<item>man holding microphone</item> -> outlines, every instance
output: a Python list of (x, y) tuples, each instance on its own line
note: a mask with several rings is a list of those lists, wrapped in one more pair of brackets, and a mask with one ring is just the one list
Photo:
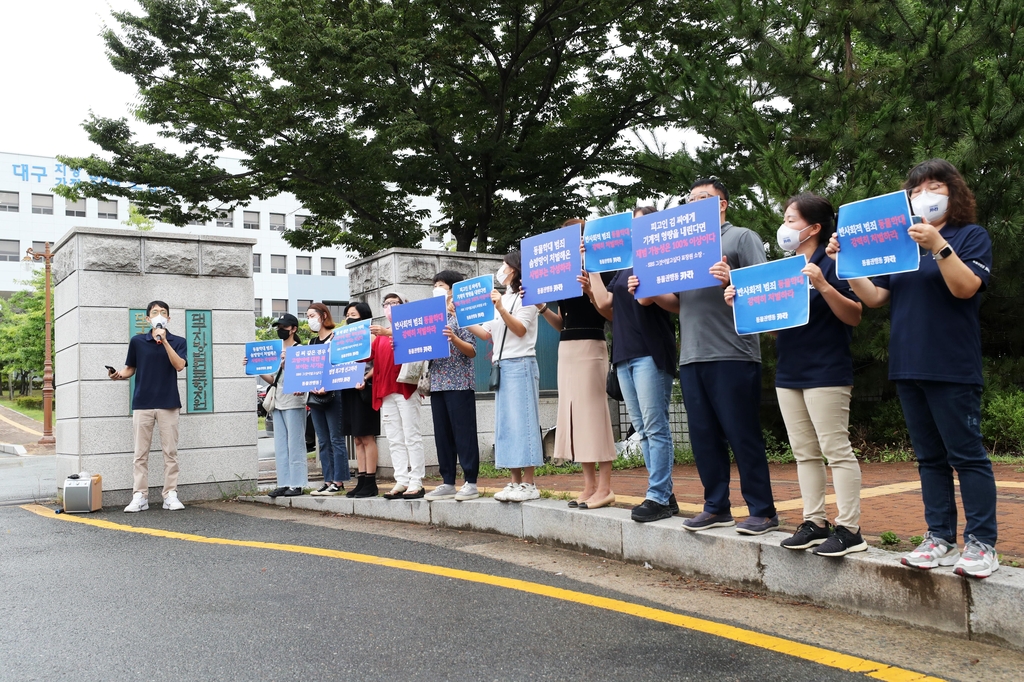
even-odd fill
[(130, 341), (124, 369), (118, 371), (108, 368), (108, 374), (112, 380), (125, 380), (135, 375), (136, 379), (132, 401), (134, 438), (134, 496), (124, 512), (139, 512), (148, 509), (148, 457), (151, 445), (154, 424), (159, 425), (161, 446), (164, 458), (163, 509), (178, 510), (185, 508), (176, 495), (176, 487), (178, 475), (177, 448), (179, 414), (181, 405), (177, 384), (177, 374), (186, 367), (186, 340), (167, 331), (166, 327), (169, 322), (169, 307), (165, 302), (157, 300), (147, 304), (146, 319), (153, 327), (152, 331), (134, 336)]

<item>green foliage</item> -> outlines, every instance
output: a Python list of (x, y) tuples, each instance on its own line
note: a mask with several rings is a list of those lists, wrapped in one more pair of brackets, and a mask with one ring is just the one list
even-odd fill
[(45, 270), (40, 267), (34, 269), (30, 277), (21, 283), (28, 285), (29, 289), (14, 292), (7, 301), (0, 302), (0, 367), (5, 377), (13, 372), (41, 374), (44, 364), (45, 338), (43, 331), (45, 324)]
[(149, 231), (153, 230), (156, 224), (154, 220), (145, 214), (134, 204), (129, 204), (127, 220), (123, 221), (123, 225), (142, 231)]
[(43, 404), (43, 400), (41, 396), (17, 396), (14, 400), (15, 405), (19, 408), (31, 410), (35, 410), (42, 409)]
[(1014, 390), (1012, 391), (991, 393), (986, 402), (981, 426), (983, 434), (990, 443), (993, 454), (1001, 448), (1005, 452), (1024, 452), (1024, 391)]
[(908, 542), (915, 547), (921, 544), (924, 540), (923, 536), (917, 535), (909, 537)]
[(787, 440), (776, 438), (771, 431), (763, 428), (767, 460), (772, 463), (777, 463), (781, 464), (792, 463), (796, 461), (791, 447)]
[(895, 533), (891, 531), (884, 531), (880, 536), (880, 540), (883, 545), (889, 546), (898, 545), (900, 541), (899, 537)]

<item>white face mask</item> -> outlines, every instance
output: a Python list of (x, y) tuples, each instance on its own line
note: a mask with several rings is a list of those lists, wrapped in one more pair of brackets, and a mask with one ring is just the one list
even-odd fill
[(150, 319), (151, 324), (154, 329), (159, 325), (163, 326), (165, 329), (168, 321), (167, 318), (161, 315), (157, 315)]
[(777, 243), (782, 250), (788, 252), (794, 252), (804, 240), (800, 238), (801, 233), (810, 226), (806, 226), (801, 230), (797, 230), (784, 224), (777, 229)]
[(911, 200), (911, 206), (915, 215), (923, 218), (933, 224), (939, 221), (946, 215), (949, 199), (948, 195), (933, 193), (926, 190), (922, 192)]
[(307, 322), (309, 329), (313, 332), (319, 332), (321, 328), (321, 322), (316, 318), (308, 318)]
[(504, 262), (498, 270), (495, 275), (495, 282), (502, 286), (507, 286), (511, 273), (507, 268)]
[(433, 287), (433, 297), (446, 297), (449, 291), (443, 287)]

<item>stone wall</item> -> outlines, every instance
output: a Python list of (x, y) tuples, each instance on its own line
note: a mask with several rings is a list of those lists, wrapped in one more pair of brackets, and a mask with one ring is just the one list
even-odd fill
[[(104, 366), (123, 367), (131, 331), (130, 310), (143, 308), (154, 299), (165, 300), (171, 307), (169, 331), (184, 336), (186, 310), (211, 310), (213, 412), (188, 414), (183, 407), (179, 428), (179, 488), (183, 499), (205, 499), (253, 486), (257, 478), (256, 421), (254, 382), (243, 370), (244, 343), (254, 340), (252, 239), (76, 227), (56, 244), (53, 269), (55, 322), (56, 445), (58, 485), (69, 474), (84, 470), (103, 475), (105, 504), (122, 504), (131, 498), (133, 439), (129, 402), (129, 381), (110, 382)], [(159, 489), (163, 480), (163, 459), (156, 436), (150, 457), (150, 486)], [(180, 372), (178, 386), (183, 405), (187, 405), (186, 371)]]

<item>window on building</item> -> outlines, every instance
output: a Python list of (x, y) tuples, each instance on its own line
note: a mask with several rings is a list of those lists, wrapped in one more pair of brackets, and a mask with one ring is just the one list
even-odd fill
[(260, 298), (254, 298), (254, 313), (257, 318), (263, 316), (263, 300)]
[(286, 261), (286, 255), (272, 255), (271, 260), (271, 273), (282, 274), (286, 274), (287, 270)]
[(33, 241), (31, 247), (34, 253), (40, 254), (44, 254), (46, 250), (46, 241)]
[(344, 309), (347, 304), (346, 301), (326, 301), (322, 301), (328, 308), (331, 314), (333, 320), (338, 321), (344, 319)]
[(46, 194), (32, 194), (32, 213), (34, 214), (53, 215), (53, 196)]
[(17, 240), (0, 240), (0, 261), (19, 261), (23, 258), (20, 252), (20, 242)]
[(326, 276), (335, 276), (336, 272), (336, 258), (325, 258), (321, 258), (321, 275)]
[(312, 300), (307, 300), (299, 299), (297, 302), (297, 308), (298, 316), (301, 320), (305, 315), (306, 311), (309, 309), (313, 302)]
[(253, 253), (253, 265), (252, 267), (253, 273), (261, 273), (261, 254)]
[(118, 209), (116, 201), (98, 200), (98, 210), (97, 217), (101, 219), (112, 219), (116, 220), (118, 217)]
[(233, 228), (233, 212), (228, 213), (222, 213), (218, 214), (216, 221), (216, 226), (223, 228)]
[(283, 314), (287, 312), (287, 307), (288, 301), (285, 299), (272, 299), (272, 313), (274, 317), (278, 317)]
[(285, 215), (277, 213), (269, 213), (269, 226), (271, 230), (284, 232), (286, 230), (285, 223)]
[(298, 229), (302, 227), (302, 226), (308, 218), (308, 216), (302, 215), (295, 215), (294, 222), (295, 220), (295, 228)]
[(311, 275), (311, 256), (296, 256), (296, 274), (301, 275)]
[(15, 192), (0, 192), (0, 212), (19, 212), (19, 194)]
[(69, 217), (86, 217), (86, 203), (85, 199), (79, 199), (75, 201), (66, 200), (66, 205), (65, 214)]
[(243, 228), (246, 229), (259, 230), (259, 212), (247, 211), (243, 211)]
[(188, 221), (188, 225), (192, 225), (201, 226), (207, 224), (203, 221), (198, 219), (191, 219)]

